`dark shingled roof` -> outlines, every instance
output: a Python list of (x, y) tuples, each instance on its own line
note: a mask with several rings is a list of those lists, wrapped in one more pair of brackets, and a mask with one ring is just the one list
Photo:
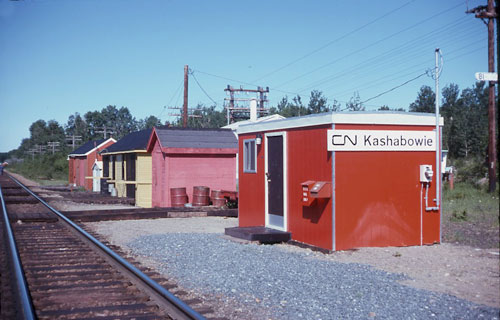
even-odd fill
[(114, 152), (126, 151), (139, 150), (146, 150), (148, 142), (152, 129), (143, 130), (131, 133), (125, 136), (112, 145), (108, 147), (104, 150), (104, 153), (109, 152), (109, 153)]
[(178, 128), (156, 127), (156, 132), (161, 145), (164, 148), (210, 148), (233, 149), (237, 149), (238, 143), (236, 138), (231, 129), (192, 129)]
[(101, 144), (102, 143), (106, 141), (108, 139), (101, 139), (99, 140), (92, 140), (87, 142), (70, 153), (69, 155), (83, 155), (90, 151)]

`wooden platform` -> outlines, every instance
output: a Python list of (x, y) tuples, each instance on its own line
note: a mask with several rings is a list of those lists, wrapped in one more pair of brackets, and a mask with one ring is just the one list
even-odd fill
[(291, 233), (277, 230), (261, 226), (254, 227), (234, 227), (225, 229), (225, 234), (233, 237), (250, 241), (256, 241), (268, 244), (273, 243), (288, 242), (291, 238)]
[(147, 219), (170, 218), (178, 218), (201, 217), (211, 216), (232, 217), (237, 217), (238, 212), (237, 209), (222, 209), (211, 207), (182, 207), (178, 208), (142, 208), (120, 209), (96, 210), (74, 211), (66, 211), (62, 212), (65, 216), (74, 221), (85, 222), (92, 222), (116, 220), (132, 220)]

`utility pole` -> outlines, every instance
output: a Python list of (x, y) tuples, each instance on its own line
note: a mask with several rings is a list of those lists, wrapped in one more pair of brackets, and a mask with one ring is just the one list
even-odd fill
[(182, 124), (184, 128), (187, 127), (188, 123), (188, 118), (200, 118), (203, 116), (201, 115), (197, 115), (192, 113), (192, 112), (200, 109), (196, 108), (198, 109), (192, 109), (188, 108), (188, 85), (189, 71), (189, 66), (185, 64), (184, 69), (184, 96), (183, 107), (170, 107), (167, 109), (176, 109), (181, 110), (183, 111), (179, 114), (168, 114), (171, 116), (181, 116), (182, 118)]
[(439, 210), (441, 186), (440, 185), (442, 178), (441, 172), (445, 169), (443, 168), (439, 169), (440, 164), (441, 160), (441, 153), (439, 152), (441, 147), (440, 143), (441, 139), (440, 129), (439, 122), (439, 113), (440, 107), (439, 100), (440, 102), (439, 91), (439, 85), (440, 67), (439, 63), (440, 49), (436, 47), (435, 52), (435, 116), (436, 124), (435, 122), (436, 128), (435, 126), (436, 134), (436, 160), (435, 167), (436, 165), (435, 171), (439, 173), (436, 180), (436, 198), (435, 200), (436, 204), (436, 208)]
[(76, 146), (76, 142), (82, 140), (82, 136), (72, 134), (74, 135), (67, 135), (65, 139), (71, 141), (72, 150), (74, 150)]
[[(488, 131), (489, 135), (488, 148), (488, 162), (489, 184), (489, 192), (491, 193), (495, 191), (496, 187), (496, 163), (497, 159), (496, 144), (496, 133), (495, 96), (495, 83), (498, 81), (489, 81), (488, 120)], [(466, 13), (474, 13), (476, 18), (480, 18), (487, 25), (488, 31), (488, 72), (495, 72), (494, 59), (494, 20), (497, 16), (493, 0), (488, 0), (487, 6), (479, 6), (470, 10), (466, 11)], [(485, 19), (489, 19), (486, 23)]]
[[(225, 98), (225, 101), (229, 101), (229, 105), (227, 108), (227, 123), (230, 124), (234, 118), (246, 118), (250, 112), (250, 107), (241, 107), (235, 106), (235, 102), (239, 101), (243, 101), (248, 102), (254, 99), (258, 101), (257, 113), (259, 116), (270, 112), (265, 108), (264, 103), (268, 101), (267, 98), (267, 93), (269, 93), (269, 87), (264, 88), (262, 87), (257, 87), (257, 89), (245, 89), (241, 87), (238, 89), (228, 85), (224, 91), (229, 93), (230, 98)], [(235, 93), (244, 93), (248, 95), (250, 93), (258, 93), (258, 99), (252, 98), (235, 98)]]
[(59, 151), (59, 149), (58, 149), (60, 145), (60, 143), (58, 142), (50, 141), (52, 142), (47, 142), (48, 148), (49, 146), (52, 150), (52, 154), (53, 154), (57, 151)]
[(96, 133), (103, 133), (104, 137), (104, 139), (107, 139), (107, 135), (109, 132), (110, 137), (116, 132), (112, 130), (108, 130), (111, 129), (106, 126), (105, 126), (101, 128), (103, 130), (99, 131), (96, 131)]
[(187, 127), (188, 111), (188, 75), (189, 69), (188, 65), (185, 65), (184, 68), (184, 94), (183, 113), (182, 111), (183, 119), (183, 126), (184, 128)]

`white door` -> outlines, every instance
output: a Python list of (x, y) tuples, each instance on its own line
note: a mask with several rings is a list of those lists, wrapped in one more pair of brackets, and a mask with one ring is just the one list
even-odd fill
[(265, 136), (266, 141), (265, 156), (265, 194), (266, 226), (275, 229), (285, 231), (287, 230), (287, 164), (286, 141), (286, 132), (277, 132), (275, 133), (267, 133)]
[(96, 163), (93, 168), (93, 191), (96, 192), (100, 192), (100, 184), (101, 170), (100, 168)]

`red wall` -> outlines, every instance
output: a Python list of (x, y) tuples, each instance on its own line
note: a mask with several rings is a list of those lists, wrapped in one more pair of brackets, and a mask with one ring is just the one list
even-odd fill
[(301, 183), (308, 180), (332, 182), (332, 152), (327, 151), (326, 145), (327, 141), (327, 129), (331, 129), (331, 125), (323, 126), (289, 130), (287, 134), (288, 172), (288, 222), (288, 231), (292, 233), (292, 239), (298, 241), (306, 243), (323, 248), (332, 249), (332, 199), (317, 199), (315, 203), (311, 206), (302, 206), (302, 190)]
[[(236, 191), (236, 158), (235, 154), (231, 155), (191, 154), (177, 154), (175, 155), (169, 155), (169, 167), (168, 176), (169, 188), (185, 187), (188, 195), (188, 201), (192, 203), (193, 186), (206, 186), (213, 190), (223, 190)], [(171, 200), (169, 195), (166, 205), (171, 206)]]
[[(86, 165), (86, 169), (85, 176), (88, 177), (92, 177), (93, 173), (92, 168), (96, 160), (98, 161), (102, 161), (102, 156), (98, 153), (116, 142), (111, 141), (108, 141), (108, 142), (93, 151), (87, 155), (87, 159), (85, 165)], [(93, 187), (93, 180), (91, 179), (85, 179), (84, 186), (86, 190), (91, 191), (92, 191)]]
[[(439, 243), (440, 215), (438, 211), (425, 212), (425, 202), (420, 200), (421, 185), (419, 181), (419, 165), (424, 164), (432, 164), (435, 176), (439, 176), (435, 167), (435, 152), (407, 152), (335, 152), (335, 250), (343, 250), (358, 247), (420, 245), (420, 209), (422, 204), (423, 216), (423, 244)], [(332, 199), (321, 200), (311, 207), (303, 206), (301, 200), (301, 183), (308, 180), (321, 181), (332, 181), (332, 169), (333, 153), (327, 150), (327, 130), (331, 129), (331, 125), (306, 128), (287, 129), (288, 186), (284, 186), (288, 196), (288, 221), (287, 230), (293, 234), (291, 239), (327, 249), (332, 249)], [(243, 157), (239, 156), (239, 227), (265, 225), (265, 138), (257, 151), (257, 173), (243, 173)], [(435, 127), (407, 126), (336, 125), (334, 129), (373, 130), (433, 130)], [(254, 139), (256, 134), (241, 134), (239, 138), (239, 151), (242, 156), (244, 139)], [(429, 206), (435, 206), (435, 183), (432, 183), (429, 192)]]
[[(331, 199), (322, 200), (309, 207), (302, 206), (302, 190), (301, 183), (308, 180), (325, 181), (331, 181), (332, 177), (331, 168), (331, 152), (326, 151), (327, 129), (332, 126), (319, 126), (311, 128), (304, 128), (287, 131), (287, 148), (288, 170), (287, 175), (288, 185), (283, 188), (288, 194), (288, 215), (287, 230), (292, 233), (292, 239), (317, 246), (331, 249), (332, 211)], [(257, 173), (243, 173), (243, 140), (255, 138), (255, 134), (246, 134), (239, 137), (239, 226), (243, 227), (250, 226), (265, 226), (265, 139), (262, 139), (262, 143), (257, 149)]]
[(165, 165), (166, 167), (166, 160), (164, 155), (161, 150), (161, 147), (157, 139), (152, 152), (152, 207), (161, 207), (167, 201), (166, 198), (168, 196), (167, 179), (165, 174), (166, 172)]
[(86, 164), (86, 158), (82, 157), (82, 158), (75, 159), (78, 164), (77, 181), (77, 185), (80, 186), (85, 186), (85, 178), (86, 170), (85, 172)]
[[(336, 251), (358, 247), (420, 245), (420, 195), (421, 185), (419, 181), (419, 165), (424, 164), (432, 164), (435, 172), (435, 152), (335, 152), (336, 202), (335, 210), (336, 214), (335, 228), (336, 234)], [(425, 212), (425, 205), (423, 202), (424, 244), (439, 242), (440, 215), (438, 211)], [(337, 125), (335, 129), (392, 130), (432, 130), (433, 127), (387, 126)], [(435, 190), (434, 182), (429, 191), (429, 206), (434, 206)]]
[(157, 140), (152, 153), (153, 175), (152, 191), (154, 207), (171, 207), (170, 188), (186, 187), (189, 202), (192, 203), (193, 186), (208, 186), (211, 190), (220, 189), (232, 191), (236, 190), (236, 154), (202, 154), (198, 153), (176, 154), (164, 154), (161, 150)]
[(86, 190), (91, 191), (93, 188), (93, 183), (92, 179), (85, 179), (85, 177), (90, 177), (93, 175), (92, 168), (96, 160), (98, 161), (102, 161), (102, 156), (98, 153), (114, 143), (113, 141), (109, 141), (86, 156), (77, 157), (73, 157), (69, 159), (69, 182), (70, 184), (74, 183), (78, 186), (83, 186)]
[(68, 181), (70, 185), (74, 184), (75, 182), (75, 169), (74, 165), (75, 161), (74, 158), (69, 158), (68, 161)]

